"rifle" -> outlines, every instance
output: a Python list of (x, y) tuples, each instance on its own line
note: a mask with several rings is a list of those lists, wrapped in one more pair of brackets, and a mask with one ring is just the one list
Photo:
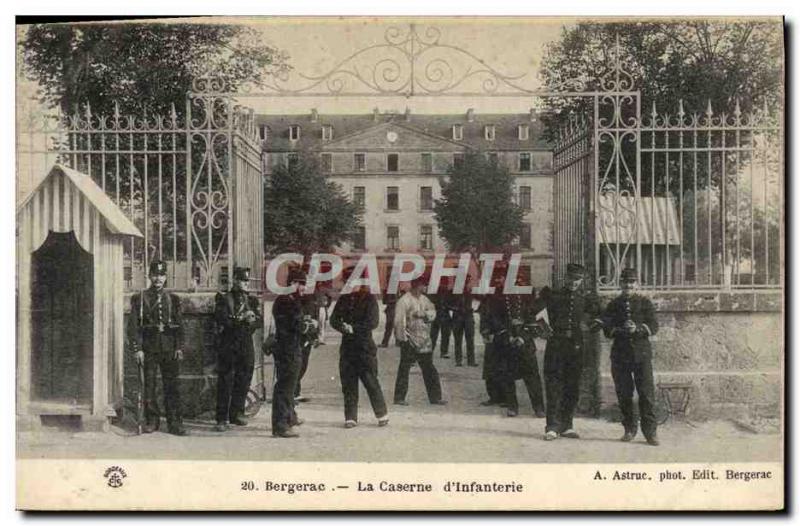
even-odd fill
[(143, 392), (145, 388), (144, 368), (142, 363), (138, 363), (137, 366), (138, 370), (139, 388), (137, 395), (137, 434), (141, 435), (143, 430), (144, 412)]

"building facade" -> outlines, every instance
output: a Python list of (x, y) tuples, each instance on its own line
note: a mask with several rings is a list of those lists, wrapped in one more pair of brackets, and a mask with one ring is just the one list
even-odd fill
[(552, 148), (542, 137), (542, 126), (534, 111), (524, 114), (480, 114), (470, 110), (462, 114), (441, 115), (402, 113), (381, 113), (376, 109), (372, 114), (352, 115), (323, 115), (314, 111), (301, 115), (261, 115), (256, 118), (263, 149), (262, 158), (265, 177), (269, 177), (277, 166), (293, 162), (301, 154), (319, 155), (320, 167), (364, 210), (363, 225), (351, 242), (342, 247), (342, 256), (357, 256), (365, 252), (377, 254), (383, 272), (395, 252), (413, 252), (428, 256), (449, 251), (439, 232), (433, 210), (435, 200), (441, 196), (439, 180), (453, 164), (461, 163), (467, 151), (477, 151), (494, 157), (509, 169), (515, 180), (515, 199), (526, 211), (523, 228), (516, 243), (526, 265), (530, 265), (534, 286), (549, 284), (553, 257), (551, 244), (553, 173)]

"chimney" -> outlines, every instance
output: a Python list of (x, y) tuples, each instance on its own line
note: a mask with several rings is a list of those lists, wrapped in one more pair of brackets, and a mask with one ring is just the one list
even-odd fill
[(536, 111), (534, 108), (530, 108), (529, 113), (529, 118), (531, 122), (537, 121), (536, 120)]
[(467, 111), (466, 117), (468, 122), (474, 122), (474, 110), (473, 108), (469, 108)]
[(374, 122), (378, 122), (379, 120), (379, 111), (378, 107), (375, 107), (373, 110), (373, 120)]
[(404, 120), (406, 121), (410, 121), (411, 117), (411, 111), (409, 107), (406, 107), (404, 115)]
[(318, 122), (318, 112), (316, 108), (312, 108), (311, 111), (311, 122), (315, 122), (314, 123)]

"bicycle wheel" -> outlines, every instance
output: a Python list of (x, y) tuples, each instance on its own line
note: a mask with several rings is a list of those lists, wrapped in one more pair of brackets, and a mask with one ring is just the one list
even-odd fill
[(654, 409), (655, 416), (656, 420), (659, 425), (663, 424), (669, 419), (670, 415), (670, 405), (666, 395), (662, 390), (657, 397), (656, 403)]

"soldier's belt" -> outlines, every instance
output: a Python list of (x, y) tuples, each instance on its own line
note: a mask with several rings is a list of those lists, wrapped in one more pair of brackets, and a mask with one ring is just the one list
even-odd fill
[(566, 330), (556, 330), (553, 332), (553, 336), (561, 337), (566, 338), (573, 338), (574, 333), (572, 329), (568, 329)]

